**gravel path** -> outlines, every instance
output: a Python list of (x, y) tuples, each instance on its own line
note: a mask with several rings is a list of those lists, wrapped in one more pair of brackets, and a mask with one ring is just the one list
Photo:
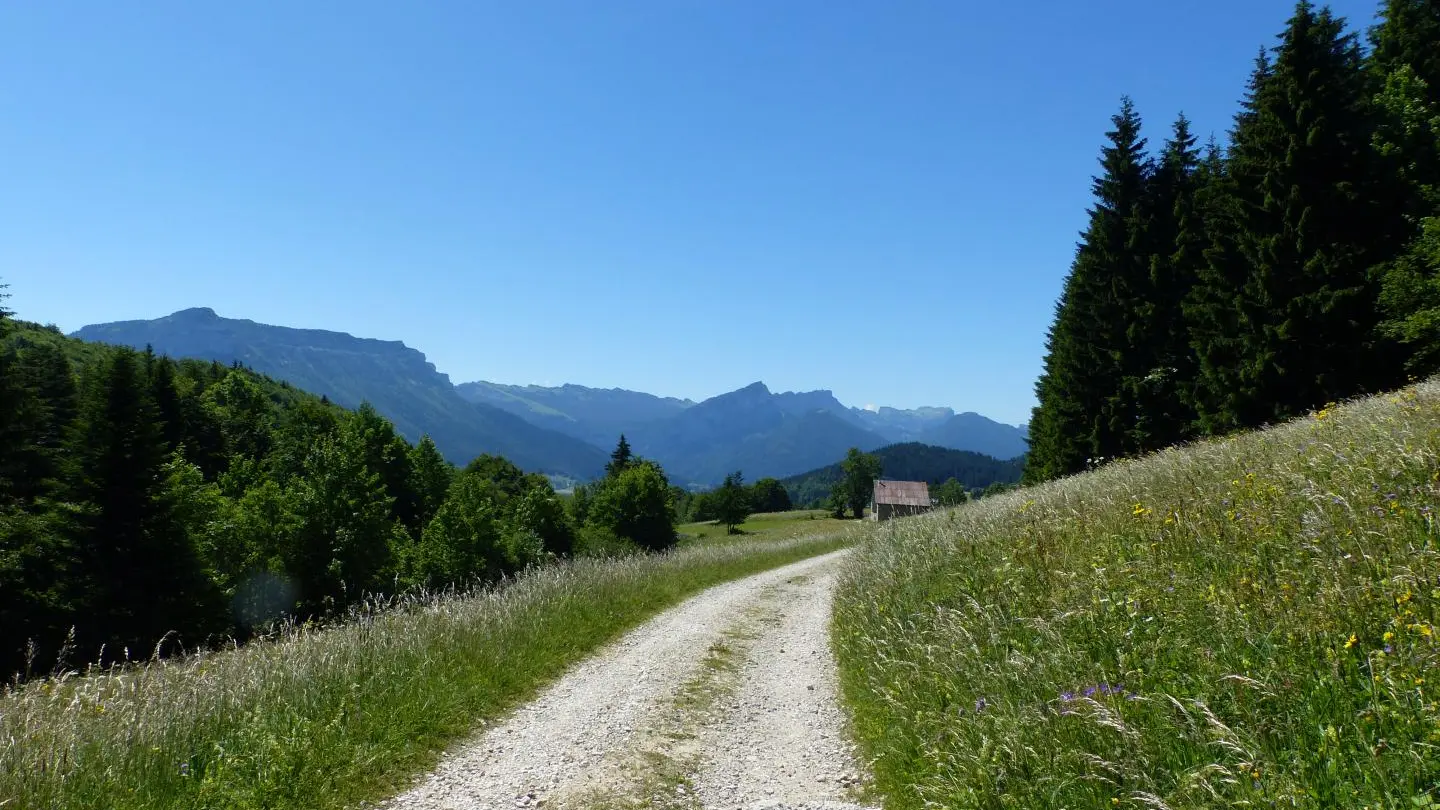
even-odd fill
[(744, 808), (775, 805), (788, 808), (849, 807), (849, 787), (859, 781), (852, 747), (845, 733), (845, 718), (838, 704), (838, 686), (829, 647), (829, 617), (835, 578), (834, 570), (826, 569), (777, 588), (779, 615), (764, 628), (748, 651), (739, 673), (740, 687), (728, 700), (721, 700), (719, 716), (700, 733), (700, 746), (707, 753), (694, 783), (704, 808)]
[(451, 754), (415, 787), (383, 805), (390, 810), (493, 810), (534, 807), (820, 808), (846, 807), (848, 780), (859, 776), (846, 745), (826, 634), (834, 571), (844, 550), (711, 588), (639, 627), (572, 670), (533, 701)]

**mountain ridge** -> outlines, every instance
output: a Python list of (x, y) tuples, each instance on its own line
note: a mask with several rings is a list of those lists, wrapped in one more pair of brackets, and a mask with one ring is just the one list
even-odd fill
[(448, 459), (462, 465), (481, 453), (504, 455), (523, 468), (539, 472), (585, 478), (599, 474), (606, 453), (592, 445), (534, 425), (499, 408), (467, 402), (457, 394), (448, 376), (440, 371), (418, 350), (399, 342), (358, 337), (342, 332), (269, 325), (246, 319), (223, 318), (209, 307), (196, 307), (154, 320), (135, 320), (88, 325), (71, 334), (80, 339), (142, 348), (148, 345), (161, 353), (244, 365), (351, 408), (367, 401), (394, 423), (398, 432), (413, 442), (428, 433)]
[(413, 441), (428, 432), (450, 460), (463, 464), (480, 452), (504, 455), (525, 469), (582, 480), (597, 476), (621, 433), (627, 436), (638, 454), (658, 460), (679, 484), (696, 489), (715, 485), (726, 474), (740, 469), (749, 479), (789, 476), (823, 465), (853, 446), (865, 450), (912, 441), (1010, 459), (1025, 453), (1025, 429), (946, 407), (860, 408), (843, 405), (830, 389), (776, 392), (760, 381), (699, 401), (613, 387), (513, 385), (482, 380), (456, 384), (421, 352), (401, 341), (359, 337), (344, 332), (263, 324), (249, 319), (221, 317), (211, 307), (194, 307), (152, 320), (130, 320), (85, 326), (72, 334), (83, 339), (155, 349), (174, 356), (240, 363), (352, 408), (366, 400), (395, 423), (397, 431)]

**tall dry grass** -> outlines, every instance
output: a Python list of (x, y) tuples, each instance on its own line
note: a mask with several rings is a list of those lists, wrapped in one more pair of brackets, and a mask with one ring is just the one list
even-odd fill
[(583, 656), (653, 614), (710, 585), (838, 548), (845, 539), (831, 536), (694, 548), (663, 555), (580, 561), (530, 572), (509, 585), (462, 596), (411, 599), (385, 609), (356, 612), (346, 623), (326, 629), (290, 628), (272, 640), (187, 658), (33, 682), (0, 695), (0, 808), (338, 808), (385, 795), (434, 762), (442, 748), (531, 694)]
[(1440, 649), (1435, 638), (1440, 591), (1440, 384), (1432, 381), (1390, 395), (1329, 408), (1282, 427), (1180, 449), (876, 530), (851, 559), (836, 602), (836, 644), (845, 692), (863, 745), (876, 759), (877, 784), (892, 808), (1187, 808), (1241, 806), (1413, 808), (1440, 801)]

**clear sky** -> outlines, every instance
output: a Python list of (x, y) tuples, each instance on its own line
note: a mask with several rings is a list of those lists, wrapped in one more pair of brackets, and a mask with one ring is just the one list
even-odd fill
[[(1284, 0), (1013, 0), (644, 0), (113, 2), (20, 1), (0, 4), (0, 273), (20, 317), (75, 329), (88, 323), (159, 316), (204, 305), (226, 316), (406, 341), (456, 380), (616, 386), (700, 399), (761, 379), (775, 390), (831, 389), (847, 404), (946, 405), (1014, 423), (1027, 420), (1048, 324), (1084, 218), (1099, 147), (1122, 93), (1133, 95), (1156, 145), (1182, 109), (1202, 136), (1226, 130), (1258, 46), (1272, 43), (1294, 5)], [(1332, 6), (1355, 23), (1369, 25), (1376, 2), (1345, 0)]]

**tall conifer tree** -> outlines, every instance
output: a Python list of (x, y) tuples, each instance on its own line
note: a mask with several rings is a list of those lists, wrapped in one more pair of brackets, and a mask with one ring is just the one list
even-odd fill
[(1131, 308), (1149, 287), (1149, 270), (1141, 241), (1143, 211), (1149, 171), (1139, 116), (1129, 98), (1125, 98), (1101, 153), (1102, 174), (1092, 183), (1095, 201), (1048, 336), (1044, 370), (1035, 390), (1040, 401), (1032, 420), (1027, 479), (1043, 480), (1079, 471), (1091, 460), (1124, 454), (1125, 440), (1137, 416), (1131, 404), (1122, 398), (1123, 358), (1132, 319)]
[(1396, 355), (1377, 336), (1375, 265), (1386, 259), (1393, 223), (1387, 213), (1388, 198), (1374, 176), (1369, 90), (1356, 40), (1331, 13), (1301, 1), (1281, 38), (1273, 66), (1261, 64), (1252, 80), (1251, 94), (1237, 122), (1228, 168), (1226, 218), (1209, 253), (1199, 337), (1205, 426), (1213, 432), (1281, 420), (1329, 401), (1395, 384), (1397, 375)]
[(1200, 158), (1188, 120), (1182, 114), (1176, 121), (1149, 184), (1146, 197), (1142, 241), (1148, 265), (1147, 285), (1131, 305), (1132, 314), (1125, 353), (1126, 376), (1118, 396), (1136, 410), (1123, 446), (1126, 456), (1164, 448), (1187, 437), (1193, 417), (1188, 407), (1188, 387), (1194, 375), (1189, 335), (1182, 311), (1183, 302), (1196, 281), (1202, 248), (1203, 225), (1195, 197)]
[(1407, 64), (1419, 79), (1427, 84), (1429, 103), (1440, 104), (1440, 0), (1385, 0), (1381, 13), (1381, 22), (1371, 29), (1372, 59), (1382, 75), (1393, 73)]
[(164, 469), (169, 457), (141, 360), (132, 350), (120, 349), (88, 373), (70, 452), (75, 499), (89, 505), (79, 548), (89, 642), (110, 644), (110, 657), (118, 657), (121, 646), (131, 648), (132, 655), (148, 656), (152, 646), (173, 629), (204, 630), (213, 616), (218, 595), (206, 575), (194, 543), (175, 516), (173, 503), (165, 489)]

